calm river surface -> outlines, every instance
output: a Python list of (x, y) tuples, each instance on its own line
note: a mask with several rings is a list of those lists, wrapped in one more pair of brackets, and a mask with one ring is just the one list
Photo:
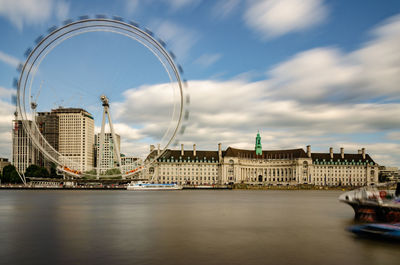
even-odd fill
[(365, 264), (400, 264), (400, 244), (360, 239), (346, 231), (346, 227), (353, 224), (353, 211), (349, 206), (339, 203), (337, 199), (341, 192), (335, 191), (247, 191), (243, 190), (205, 191), (176, 191), (146, 192), (124, 191), (4, 191), (0, 192), (0, 264), (311, 264), (348, 264), (352, 265)]

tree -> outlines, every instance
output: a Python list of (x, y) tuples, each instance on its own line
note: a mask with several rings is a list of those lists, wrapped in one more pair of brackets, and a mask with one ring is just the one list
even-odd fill
[(51, 163), (50, 166), (50, 178), (61, 178), (64, 176), (57, 174), (56, 165), (53, 163)]
[(35, 165), (31, 165), (26, 169), (25, 176), (27, 178), (49, 178), (49, 173), (46, 168)]
[(114, 168), (106, 170), (105, 175), (117, 175), (121, 174), (121, 171), (117, 168)]
[(3, 174), (1, 176), (2, 183), (22, 183), (22, 181), (17, 172), (15, 166), (11, 165), (6, 165), (3, 170)]

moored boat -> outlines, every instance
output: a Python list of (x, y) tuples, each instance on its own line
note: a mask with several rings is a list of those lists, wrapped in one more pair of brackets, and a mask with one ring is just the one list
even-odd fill
[(381, 222), (400, 222), (400, 183), (397, 183), (397, 188), (394, 190), (387, 189), (387, 185), (373, 186), (365, 187), (344, 193), (339, 198), (340, 201), (350, 205), (354, 209), (355, 215), (355, 219), (363, 221), (374, 222), (378, 221)]
[(396, 240), (400, 240), (400, 223), (387, 224), (377, 223), (373, 223), (371, 224), (355, 225), (348, 228), (349, 231), (359, 236), (373, 238), (381, 239)]
[(144, 181), (133, 181), (127, 185), (127, 190), (131, 190), (146, 191), (146, 190), (150, 191), (169, 190), (181, 190), (183, 187), (181, 185), (175, 184), (161, 184), (151, 183)]

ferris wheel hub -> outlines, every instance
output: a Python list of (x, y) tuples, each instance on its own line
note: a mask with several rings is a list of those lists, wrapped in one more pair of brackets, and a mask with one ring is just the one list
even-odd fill
[(109, 101), (107, 97), (108, 96), (102, 95), (100, 97), (101, 102), (102, 100), (102, 105), (105, 106), (109, 106)]

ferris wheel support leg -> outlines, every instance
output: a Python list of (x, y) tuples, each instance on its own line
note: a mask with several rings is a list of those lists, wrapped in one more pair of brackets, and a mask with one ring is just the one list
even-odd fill
[(24, 174), (25, 173), (20, 173), (18, 172), (20, 171), (16, 170), (21, 180), (26, 187), (26, 178)]
[(114, 145), (114, 152), (116, 156), (120, 170), (121, 175), (123, 179), (125, 179), (122, 168), (121, 158), (120, 153), (119, 146), (117, 142), (117, 138), (116, 138), (112, 122), (111, 117), (108, 110), (108, 106), (107, 108), (107, 112), (110, 129), (111, 132)]
[(100, 170), (102, 167), (103, 150), (104, 146), (105, 132), (105, 122), (107, 109), (105, 107), (103, 110), (102, 124), (101, 129), (99, 142), (100, 142), (98, 151), (97, 162), (97, 179), (99, 179), (100, 171)]

